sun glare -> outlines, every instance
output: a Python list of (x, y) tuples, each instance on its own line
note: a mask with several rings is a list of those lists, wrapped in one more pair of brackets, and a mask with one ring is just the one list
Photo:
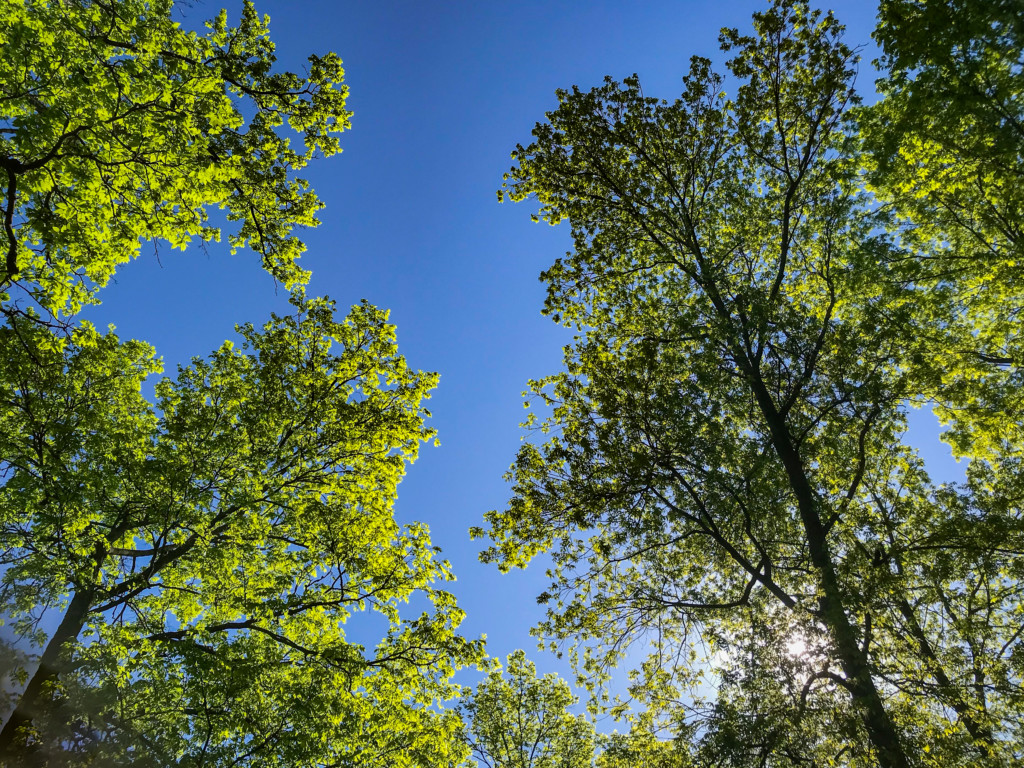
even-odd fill
[(804, 657), (808, 649), (807, 645), (804, 639), (798, 636), (796, 636), (787, 641), (786, 646), (787, 653), (790, 657), (795, 659)]

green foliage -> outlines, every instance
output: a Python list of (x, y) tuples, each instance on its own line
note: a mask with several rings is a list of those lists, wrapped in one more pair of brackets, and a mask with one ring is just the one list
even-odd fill
[[(82, 329), (61, 349), (44, 349), (50, 335), (29, 320), (14, 322), (4, 333), (3, 391), (9, 394), (3, 422), (4, 485), (0, 491), (0, 544), (3, 551), (5, 603), (26, 630), (43, 608), (64, 605), (65, 620), (46, 648), (75, 637), (52, 662), (62, 673), (57, 689), (42, 693), (55, 722), (34, 722), (39, 740), (64, 738), (68, 712), (89, 722), (82, 754), (94, 760), (138, 763), (131, 750), (143, 749), (153, 765), (226, 765), (248, 760), (261, 765), (306, 765), (346, 759), (355, 764), (415, 765), (453, 740), (458, 719), (428, 708), (456, 693), (448, 679), (455, 669), (476, 659), (480, 649), (453, 634), (462, 617), (450, 594), (432, 585), (452, 578), (421, 525), (397, 526), (390, 511), (404, 466), (433, 433), (423, 427), (423, 401), (437, 376), (409, 370), (398, 352), (385, 313), (365, 304), (335, 322), (331, 302), (297, 297), (294, 316), (276, 317), (261, 329), (241, 326), (242, 346), (227, 343), (206, 360), (198, 359), (158, 385), (155, 410), (139, 394), (141, 380), (156, 367), (147, 346)], [(344, 625), (352, 615), (371, 610), (385, 618), (386, 633), (373, 649), (348, 639)], [(401, 618), (397, 606), (415, 593), (429, 598), (430, 610), (415, 620)]]
[(672, 741), (657, 739), (653, 733), (635, 730), (626, 735), (615, 734), (603, 740), (603, 748), (595, 763), (596, 768), (632, 768), (637, 765), (646, 768), (691, 768), (692, 764), (687, 744), (677, 744)]
[(489, 768), (588, 768), (592, 764), (595, 742), (594, 729), (582, 716), (573, 716), (567, 709), (577, 702), (568, 685), (552, 673), (537, 678), (535, 665), (527, 660), (523, 651), (519, 650), (508, 656), (506, 670), (494, 669), (465, 699), (461, 707), (467, 730), (465, 737), (478, 766)]
[[(1000, 441), (998, 395), (1019, 392), (1014, 361), (983, 358), (1014, 353), (985, 346), (990, 338), (1016, 345), (1017, 281), (988, 265), (1012, 263), (1011, 248), (998, 246), (999, 258), (955, 268), (968, 236), (934, 214), (937, 198), (907, 193), (878, 156), (862, 154), (861, 132), (871, 119), (886, 124), (889, 95), (876, 112), (855, 111), (854, 56), (834, 18), (795, 0), (780, 0), (754, 18), (754, 36), (726, 29), (720, 38), (740, 87), (731, 102), (707, 60), (694, 58), (681, 98), (671, 103), (645, 95), (636, 76), (591, 89), (564, 91), (529, 145), (517, 147), (503, 193), (515, 200), (536, 199), (542, 220), (569, 223), (575, 248), (542, 275), (549, 287), (545, 312), (578, 332), (561, 373), (531, 383), (532, 395), (551, 410), (549, 418), (527, 422), (542, 438), (522, 447), (510, 472), (514, 493), (508, 509), (487, 514), (492, 544), (481, 556), (502, 568), (521, 567), (545, 550), (553, 560), (548, 616), (537, 631), (553, 644), (569, 643), (584, 677), (596, 686), (633, 646), (650, 654), (634, 673), (631, 694), (646, 710), (634, 731), (645, 735), (660, 716), (681, 738), (665, 754), (712, 765), (1003, 766), (1022, 760), (1021, 576), (1024, 527), (1019, 506), (1019, 448)], [(956, 437), (960, 452), (977, 456), (963, 485), (933, 486), (914, 450), (902, 443), (907, 406), (932, 399), (973, 407)], [(1004, 12), (970, 48), (985, 47), (1002, 84), (1020, 76), (1018, 29)], [(982, 117), (967, 117), (946, 133), (955, 111), (930, 102), (904, 115), (925, 124), (941, 111), (935, 133), (990, 147)], [(886, 56), (917, 76), (922, 100), (935, 73), (931, 59), (899, 54), (893, 43)], [(1021, 180), (1006, 170), (1000, 200), (984, 202), (1010, 211)], [(916, 174), (945, 173), (951, 164), (925, 156), (909, 162)], [(897, 201), (881, 207), (863, 187), (866, 181)], [(882, 41), (889, 33), (886, 9), (943, 3), (883, 3)], [(964, 182), (980, 161), (964, 152)], [(963, 34), (954, 17), (946, 41)], [(962, 204), (981, 211), (983, 200), (967, 197)], [(983, 4), (950, 4), (969, 14)], [(970, 430), (988, 424), (985, 441)], [(898, 71), (887, 93), (900, 91)], [(1019, 89), (1009, 101), (1020, 112)]]
[[(879, 83), (883, 101), (859, 115), (870, 156), (869, 179), (873, 191), (901, 217), (899, 235), (917, 255), (912, 264), (900, 268), (904, 278), (928, 289), (933, 313), (943, 311), (935, 300), (956, 302), (952, 333), (931, 332), (922, 355), (932, 360), (939, 413), (954, 429), (948, 437), (961, 456), (989, 456), (1019, 450), (1024, 403), (1020, 398), (1021, 330), (1018, 310), (1022, 300), (1019, 269), (1024, 260), (1024, 183), (1024, 28), (1019, 3), (1002, 0), (971, 2), (956, 0), (885, 0), (880, 7), (880, 23), (875, 35), (884, 52), (880, 62), (889, 75)], [(921, 296), (922, 306), (928, 307), (929, 296)]]
[[(363, 302), (339, 319), (330, 300), (305, 297), (295, 227), (313, 225), (320, 202), (296, 174), (312, 157), (338, 152), (337, 133), (348, 125), (340, 61), (334, 54), (310, 57), (308, 76), (276, 72), (266, 20), (247, 2), (237, 28), (222, 13), (198, 35), (172, 22), (170, 0), (0, 2), (0, 146), (6, 242), (0, 343), (0, 600), (5, 621), (42, 647), (31, 663), (18, 660), (2, 674), (19, 680), (0, 739), (0, 764), (11, 766), (453, 766), (465, 757), (458, 716), (440, 706), (460, 692), (450, 679), (457, 669), (480, 660), (483, 646), (455, 634), (463, 615), (442, 585), (453, 578), (422, 524), (398, 525), (391, 514), (398, 483), (423, 442), (433, 438), (423, 405), (438, 376), (408, 368), (384, 312)], [(221, 237), (206, 215), (212, 206), (223, 210), (233, 248), (251, 247), (274, 278), (292, 288), (293, 314), (237, 328), (240, 337), (157, 383), (155, 404), (142, 396), (144, 381), (161, 370), (151, 347), (77, 321), (74, 314), (145, 241), (165, 241), (177, 248)], [(399, 609), (412, 600), (420, 616)]]
[[(224, 11), (202, 33), (185, 32), (171, 17), (172, 0), (103, 2), (87, 0), (43, 3), (4, 0), (0, 5), (0, 88), (0, 165), (7, 245), (3, 283), (16, 282), (48, 310), (73, 312), (110, 278), (117, 266), (137, 254), (142, 240), (161, 240), (182, 249), (195, 239), (219, 240), (221, 231), (207, 219), (207, 208), (219, 207), (236, 227), (229, 235), (232, 248), (251, 247), (260, 254), (265, 268), (288, 287), (308, 277), (294, 262), (304, 248), (291, 230), (315, 224), (320, 203), (304, 181), (292, 175), (317, 153), (328, 156), (338, 151), (337, 133), (348, 125), (340, 58), (333, 54), (310, 57), (307, 77), (272, 71), (274, 47), (268, 36), (268, 22), (246, 1), (238, 27), (229, 27)], [(285, 128), (298, 134), (302, 146), (293, 147)]]

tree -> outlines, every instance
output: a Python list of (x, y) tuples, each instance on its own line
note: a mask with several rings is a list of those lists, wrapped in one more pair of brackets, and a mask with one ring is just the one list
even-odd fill
[(1017, 274), (1024, 247), (1020, 222), (1024, 214), (1024, 27), (1018, 3), (995, 0), (979, 3), (956, 0), (886, 0), (880, 4), (880, 23), (875, 35), (884, 53), (879, 63), (886, 75), (879, 83), (884, 99), (860, 115), (871, 161), (870, 183), (875, 194), (900, 215), (899, 236), (917, 253), (912, 278), (936, 293), (953, 292), (959, 305), (956, 336), (934, 341), (929, 347), (942, 349), (939, 385), (934, 388), (939, 414), (954, 427), (949, 437), (963, 456), (1003, 453), (1020, 445), (1020, 325), (1015, 309), (1022, 301)]
[(507, 675), (498, 667), (468, 695), (461, 707), (467, 728), (465, 737), (477, 764), (491, 768), (588, 768), (592, 764), (595, 742), (594, 729), (582, 716), (573, 716), (567, 709), (577, 702), (568, 685), (552, 673), (537, 678), (535, 665), (527, 660), (523, 652), (519, 650), (507, 657)]
[[(45, 644), (40, 662), (2, 736), (8, 762), (44, 760), (43, 749), (66, 740), (69, 723), (81, 734), (83, 757), (106, 764), (215, 765), (412, 764), (447, 753), (458, 718), (425, 708), (454, 694), (447, 680), (455, 668), (476, 658), (478, 647), (453, 635), (461, 617), (451, 595), (431, 585), (451, 575), (430, 544), (425, 526), (398, 527), (391, 513), (397, 483), (421, 440), (429, 438), (421, 403), (437, 376), (408, 370), (383, 313), (365, 304), (337, 323), (329, 302), (295, 297), (296, 316), (276, 317), (261, 330), (243, 326), (241, 349), (227, 343), (207, 360), (198, 359), (158, 385), (155, 409), (140, 396), (141, 380), (156, 367), (149, 347), (80, 327), (65, 349), (48, 349), (49, 334), (28, 322), (15, 323), (4, 335), (6, 409), (3, 434), (6, 481), (0, 494), (5, 603), (27, 627), (41, 607), (67, 602), (62, 620)], [(343, 623), (354, 613), (370, 609), (384, 616), (390, 629), (372, 650), (347, 638)], [(433, 609), (415, 620), (401, 619), (396, 605), (416, 592), (429, 598)]]
[(657, 739), (651, 732), (631, 731), (628, 735), (615, 734), (603, 740), (603, 749), (596, 762), (597, 768), (630, 768), (634, 766), (643, 766), (647, 768), (690, 768), (693, 764), (686, 746), (678, 747), (671, 741)]
[[(0, 734), (0, 761), (5, 765), (273, 766), (454, 764), (463, 758), (458, 717), (436, 706), (455, 695), (453, 671), (480, 658), (481, 647), (454, 634), (463, 614), (438, 583), (452, 578), (421, 523), (400, 527), (391, 516), (397, 484), (422, 441), (432, 439), (423, 404), (438, 377), (407, 367), (385, 313), (365, 303), (336, 320), (332, 301), (305, 297), (295, 227), (316, 224), (317, 198), (294, 173), (316, 154), (331, 155), (348, 117), (337, 56), (311, 57), (307, 77), (276, 71), (266, 20), (246, 3), (239, 26), (230, 29), (223, 13), (197, 35), (171, 21), (171, 2), (8, 2), (0, 6), (0, 146), (7, 248), (0, 300), (0, 605), (16, 630), (43, 645), (37, 668), (21, 670), (26, 684)], [(224, 208), (233, 248), (253, 247), (272, 276), (292, 289), (293, 314), (237, 329), (241, 337), (157, 384), (155, 404), (142, 396), (143, 381), (161, 368), (148, 344), (100, 332), (74, 314), (144, 242), (162, 240), (176, 247), (221, 236), (206, 218), (209, 206)], [(383, 616), (382, 638), (367, 643), (345, 623), (360, 611)], [(398, 605), (417, 595), (425, 609), (417, 619), (400, 614)], [(39, 621), (57, 612), (57, 629), (39, 631)], [(301, 147), (291, 147), (288, 128), (300, 135)]]
[[(571, 642), (582, 669), (600, 680), (638, 639), (653, 650), (631, 692), (694, 734), (693, 753), (700, 761), (722, 765), (1006, 765), (1020, 759), (1020, 584), (1022, 524), (1016, 501), (1020, 475), (1014, 462), (974, 464), (964, 486), (933, 486), (914, 450), (902, 443), (906, 408), (935, 392), (936, 370), (924, 357), (925, 348), (948, 336), (962, 314), (954, 291), (935, 291), (913, 279), (919, 254), (885, 233), (893, 219), (863, 191), (853, 76), (855, 58), (833, 16), (781, 0), (754, 17), (755, 36), (723, 30), (723, 49), (735, 52), (728, 69), (742, 84), (729, 102), (708, 61), (694, 57), (683, 95), (672, 104), (644, 95), (636, 76), (587, 91), (559, 91), (559, 105), (534, 131), (533, 144), (517, 147), (503, 193), (515, 200), (536, 199), (544, 221), (569, 221), (575, 249), (545, 272), (547, 314), (578, 332), (561, 373), (530, 383), (549, 415), (529, 421), (547, 440), (523, 445), (510, 472), (515, 492), (507, 510), (487, 514), (493, 544), (481, 556), (507, 570), (549, 550), (554, 562), (548, 617), (538, 630), (553, 642)], [(714, 664), (714, 701), (706, 701), (708, 666)]]
[[(101, 0), (64, 0), (47, 4), (5, 0), (0, 5), (0, 82), (4, 96), (0, 112), (0, 164), (7, 246), (1, 287), (9, 291), (20, 287), (50, 311), (74, 311), (109, 279), (117, 265), (136, 255), (143, 240), (163, 241), (182, 249), (195, 238), (217, 241), (222, 233), (206, 217), (209, 206), (223, 207), (228, 221), (239, 225), (229, 236), (233, 248), (252, 246), (270, 273), (289, 287), (306, 277), (294, 262), (303, 249), (292, 228), (315, 224), (319, 201), (303, 180), (294, 176), (316, 154), (328, 156), (338, 151), (337, 133), (349, 125), (340, 59), (336, 55), (310, 56), (308, 76), (273, 71), (274, 48), (268, 36), (268, 18), (258, 16), (251, 2), (245, 2), (239, 27), (229, 27), (225, 11), (207, 25), (205, 34), (184, 31), (172, 18), (172, 0), (109, 2)], [(302, 147), (292, 147), (284, 127), (298, 133)]]

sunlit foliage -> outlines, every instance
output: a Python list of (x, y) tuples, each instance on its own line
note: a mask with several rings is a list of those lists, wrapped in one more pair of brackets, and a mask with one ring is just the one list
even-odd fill
[[(731, 100), (709, 61), (695, 57), (680, 97), (670, 103), (645, 94), (637, 77), (564, 91), (528, 146), (518, 146), (501, 195), (537, 202), (540, 220), (570, 225), (574, 248), (542, 275), (549, 288), (545, 311), (578, 334), (565, 353), (565, 371), (530, 384), (546, 415), (528, 423), (539, 438), (524, 445), (512, 467), (513, 497), (507, 509), (487, 515), (492, 545), (481, 556), (505, 569), (524, 566), (541, 551), (555, 562), (541, 637), (572, 648), (582, 675), (596, 685), (633, 649), (651, 654), (634, 674), (631, 694), (647, 720), (683, 737), (657, 748), (710, 765), (1003, 766), (1022, 760), (1021, 579), (1024, 561), (1019, 462), (1019, 282), (1016, 278), (1020, 195), (1021, 26), (1009, 3), (883, 2), (879, 31), (889, 72), (878, 108), (858, 109), (854, 81), (857, 60), (834, 17), (795, 0), (780, 0), (755, 17), (752, 36), (725, 29), (720, 38), (739, 88)], [(955, 427), (950, 440), (971, 461), (965, 483), (936, 485), (904, 438), (906, 409), (932, 403)]]

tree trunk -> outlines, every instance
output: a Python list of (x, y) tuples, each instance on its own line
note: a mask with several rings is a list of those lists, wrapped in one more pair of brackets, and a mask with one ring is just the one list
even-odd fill
[(40, 658), (38, 667), (30, 679), (19, 702), (0, 733), (0, 761), (7, 768), (37, 764), (39, 745), (31, 740), (33, 717), (55, 704), (52, 698), (52, 686), (56, 683), (66, 661), (68, 651), (82, 630), (94, 597), (93, 589), (75, 592), (61, 622), (47, 644)]
[(783, 464), (792, 490), (795, 495), (813, 566), (818, 571), (821, 596), (819, 601), (820, 617), (832, 635), (835, 651), (851, 694), (882, 768), (909, 768), (910, 764), (898, 733), (883, 703), (870, 671), (866, 651), (859, 646), (856, 632), (847, 615), (841, 590), (815, 495), (789, 431), (763, 382), (753, 371), (750, 378), (759, 407), (768, 427), (773, 445)]

